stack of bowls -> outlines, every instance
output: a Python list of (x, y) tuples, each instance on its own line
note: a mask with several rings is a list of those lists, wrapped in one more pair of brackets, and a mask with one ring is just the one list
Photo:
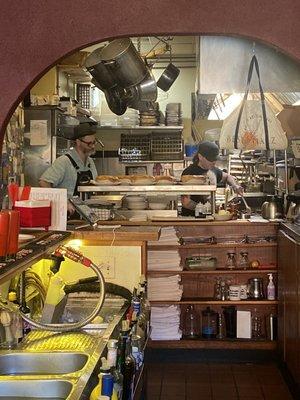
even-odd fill
[(147, 202), (144, 196), (134, 195), (130, 195), (132, 196), (126, 196), (125, 202), (126, 207), (131, 210), (145, 210), (147, 207)]

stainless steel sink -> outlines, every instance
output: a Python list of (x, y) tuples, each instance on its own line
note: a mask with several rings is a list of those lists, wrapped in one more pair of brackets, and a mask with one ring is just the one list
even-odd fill
[(67, 398), (71, 391), (73, 386), (71, 382), (64, 380), (35, 380), (37, 379), (29, 380), (14, 380), (0, 380), (0, 399), (19, 400), (24, 399), (37, 400), (41, 400), (45, 399), (50, 400), (63, 400)]
[(84, 353), (76, 352), (18, 352), (20, 353), (14, 352), (12, 353), (0, 354), (0, 375), (43, 375), (66, 374), (78, 371), (82, 369), (88, 361), (88, 355)]

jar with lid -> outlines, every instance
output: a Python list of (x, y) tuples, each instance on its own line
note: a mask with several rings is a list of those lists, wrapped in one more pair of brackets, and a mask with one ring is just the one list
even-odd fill
[(216, 338), (217, 335), (218, 315), (215, 311), (210, 309), (210, 307), (207, 307), (206, 309), (202, 311), (202, 337), (205, 338), (211, 339), (212, 338)]
[(227, 254), (227, 258), (225, 266), (226, 269), (231, 269), (229, 270), (235, 269), (237, 268), (236, 257), (236, 253), (233, 251), (228, 251)]
[(184, 330), (184, 337), (188, 339), (195, 339), (199, 338), (200, 334), (200, 319), (199, 315), (194, 306), (195, 305), (190, 305), (186, 308), (184, 322), (185, 323)]
[(244, 251), (241, 251), (240, 253), (239, 268), (243, 270), (245, 270), (249, 268), (249, 265), (248, 252)]

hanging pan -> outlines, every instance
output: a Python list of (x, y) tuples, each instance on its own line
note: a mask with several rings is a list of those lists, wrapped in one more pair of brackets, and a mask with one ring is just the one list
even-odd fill
[(177, 78), (180, 72), (179, 68), (178, 68), (171, 63), (169, 63), (157, 82), (157, 86), (164, 91), (168, 91), (174, 82)]

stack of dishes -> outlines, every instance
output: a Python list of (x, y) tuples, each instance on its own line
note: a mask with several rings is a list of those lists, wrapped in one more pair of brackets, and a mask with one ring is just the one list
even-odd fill
[(208, 184), (209, 180), (209, 178), (205, 175), (182, 175), (181, 178), (181, 183), (185, 185), (204, 185)]
[(154, 210), (163, 210), (167, 209), (168, 205), (169, 205), (169, 201), (166, 200), (162, 198), (157, 197), (159, 198), (150, 198), (148, 199), (149, 203), (149, 209)]
[(133, 210), (145, 210), (147, 207), (147, 202), (144, 196), (134, 195), (129, 195), (130, 196), (126, 196), (125, 202), (125, 205), (128, 209)]
[(166, 118), (165, 118), (167, 127), (168, 126), (178, 126), (182, 125), (182, 112), (181, 103), (168, 103), (166, 107)]
[(153, 176), (145, 175), (134, 175), (132, 176), (131, 177), (131, 184), (134, 185), (151, 185), (155, 184), (155, 180)]
[(158, 120), (159, 115), (156, 110), (149, 110), (147, 111), (140, 111), (140, 126), (155, 126), (159, 124), (159, 118)]

